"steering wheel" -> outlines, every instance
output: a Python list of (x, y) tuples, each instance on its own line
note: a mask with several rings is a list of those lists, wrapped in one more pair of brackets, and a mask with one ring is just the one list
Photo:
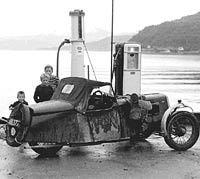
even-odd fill
[[(102, 97), (103, 95), (102, 91), (98, 90), (94, 92), (92, 96), (95, 96), (93, 97), (98, 96)], [(98, 95), (99, 92), (100, 95)]]
[(99, 90), (95, 91), (92, 95), (92, 99), (93, 98), (95, 102), (93, 103), (95, 103), (97, 108), (102, 108), (99, 106), (103, 105), (104, 98), (103, 97), (103, 92)]

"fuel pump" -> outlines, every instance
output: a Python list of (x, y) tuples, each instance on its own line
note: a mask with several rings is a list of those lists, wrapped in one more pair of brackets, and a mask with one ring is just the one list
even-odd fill
[(114, 58), (115, 56), (114, 63), (114, 69), (115, 87), (115, 91), (117, 95), (121, 95), (135, 93), (141, 93), (141, 45), (139, 44), (125, 43), (120, 43), (115, 46), (115, 51)]
[(83, 10), (73, 10), (75, 11), (71, 11), (69, 14), (71, 17), (71, 39), (72, 49), (71, 58), (71, 76), (76, 77), (85, 77), (85, 73), (84, 58), (84, 19), (85, 14)]

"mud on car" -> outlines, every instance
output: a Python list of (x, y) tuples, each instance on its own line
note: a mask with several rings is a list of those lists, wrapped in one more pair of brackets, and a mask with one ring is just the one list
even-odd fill
[[(180, 101), (170, 108), (167, 97), (163, 94), (158, 93), (142, 95), (133, 94), (135, 105), (132, 106), (131, 95), (116, 96), (112, 87), (111, 83), (96, 81), (75, 77), (69, 77), (61, 80), (57, 88), (50, 101), (43, 102), (26, 106), (22, 104), (16, 106), (7, 120), (0, 121), (6, 125), (6, 140), (9, 145), (15, 147), (20, 146), (23, 142), (28, 142), (32, 149), (39, 154), (50, 155), (54, 154), (60, 150), (65, 145), (71, 146), (93, 144), (100, 144), (106, 142), (114, 142), (124, 140), (138, 140), (147, 138), (153, 133), (163, 136), (167, 144), (172, 148), (176, 150), (186, 150), (193, 146), (197, 140), (199, 135), (198, 114), (196, 114), (187, 106)], [(138, 111), (138, 119), (130, 118), (130, 111)], [(142, 105), (138, 105), (140, 101), (149, 103), (152, 107), (148, 109)], [(138, 120), (136, 123), (134, 120)]]

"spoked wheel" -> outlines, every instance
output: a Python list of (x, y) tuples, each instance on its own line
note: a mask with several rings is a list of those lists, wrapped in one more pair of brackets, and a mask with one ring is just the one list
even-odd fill
[(166, 143), (172, 148), (179, 151), (184, 151), (192, 147), (196, 142), (199, 136), (199, 126), (196, 117), (191, 113), (184, 111), (182, 112), (180, 112), (172, 116), (167, 126), (167, 131), (168, 135), (164, 137)]
[(43, 143), (33, 142), (29, 142), (29, 144), (34, 152), (39, 153), (37, 154), (48, 156), (52, 156), (56, 154), (63, 146), (61, 145), (51, 144)]

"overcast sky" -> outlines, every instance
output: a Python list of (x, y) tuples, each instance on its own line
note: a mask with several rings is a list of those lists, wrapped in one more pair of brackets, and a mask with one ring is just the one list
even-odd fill
[[(71, 21), (69, 14), (69, 12), (75, 9), (82, 9), (85, 13), (85, 32), (92, 32), (98, 29), (102, 29), (108, 31), (111, 29), (111, 6), (112, 0), (0, 0), (0, 37), (9, 36), (33, 35), (38, 34), (56, 34), (61, 35), (70, 33)], [(114, 0), (114, 34), (130, 32), (136, 32), (143, 29), (146, 26), (159, 24), (165, 21), (169, 21), (181, 18), (181, 17), (194, 14), (200, 11), (200, 0), (129, 0)]]

